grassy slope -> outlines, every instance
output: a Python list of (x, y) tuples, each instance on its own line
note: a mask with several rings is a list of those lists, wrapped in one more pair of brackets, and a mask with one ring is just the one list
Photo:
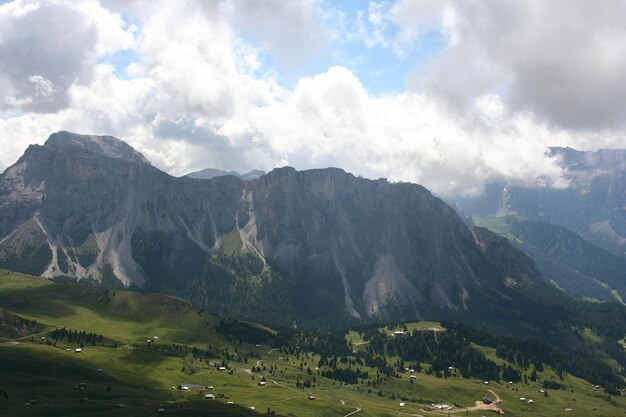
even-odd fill
[(222, 236), (222, 243), (224, 252), (230, 254), (240, 254), (243, 250), (243, 241), (242, 241), (237, 227), (234, 227), (232, 231)]
[[(509, 216), (500, 217), (494, 216), (487, 217), (474, 217), (473, 219), (476, 225), (489, 229), (507, 238), (510, 242), (529, 255), (535, 262), (545, 279), (563, 291), (574, 297), (590, 301), (617, 301), (624, 304), (617, 290), (611, 288), (605, 283), (599, 281), (591, 275), (583, 273), (565, 262), (545, 253), (528, 242), (523, 241), (519, 231), (515, 233), (513, 223), (517, 222), (522, 223), (531, 221), (521, 217)], [(547, 235), (552, 239), (557, 239), (558, 228), (551, 226), (552, 234)], [(563, 246), (563, 242), (552, 241), (553, 245), (559, 244)]]
[(35, 220), (31, 219), (20, 227), (5, 240), (0, 243), (0, 267), (19, 269), (27, 273), (37, 275), (43, 273), (52, 258), (52, 253), (48, 244), (45, 234)]
[[(14, 313), (52, 327), (65, 327), (103, 334), (109, 340), (119, 340), (117, 348), (105, 346), (85, 346), (82, 354), (66, 351), (69, 345), (60, 342), (57, 347), (45, 345), (40, 339), (0, 342), (0, 390), (9, 392), (9, 400), (0, 399), (0, 415), (67, 416), (90, 415), (94, 416), (151, 415), (160, 407), (165, 407), (167, 415), (248, 415), (250, 405), (263, 414), (269, 406), (281, 415), (302, 416), (342, 416), (362, 406), (357, 416), (397, 416), (399, 412), (429, 416), (427, 401), (470, 406), (493, 390), (503, 399), (502, 407), (508, 416), (599, 416), (624, 415), (626, 400), (619, 396), (607, 401), (585, 381), (566, 375), (564, 383), (574, 390), (549, 391), (549, 397), (543, 397), (535, 383), (516, 385), (517, 392), (507, 385), (491, 383), (488, 387), (480, 381), (457, 378), (440, 379), (420, 373), (411, 385), (408, 373), (388, 380), (381, 385), (384, 397), (377, 396), (378, 387), (368, 392), (368, 386), (359, 384), (346, 387), (316, 375), (315, 386), (303, 390), (295, 387), (296, 380), (313, 379), (299, 369), (300, 364), (315, 370), (319, 357), (310, 354), (299, 357), (286, 357), (264, 345), (259, 347), (249, 344), (230, 345), (214, 331), (217, 318), (196, 312), (185, 302), (168, 297), (119, 291), (106, 293), (92, 288), (55, 284), (49, 281), (0, 271), (0, 306)], [(210, 358), (209, 363), (182, 356), (171, 349), (171, 343), (195, 345), (199, 347), (228, 348), (261, 356), (260, 360), (250, 358), (247, 363), (230, 362), (232, 373), (215, 370), (215, 358)], [(179, 391), (170, 388), (183, 383), (213, 385), (216, 392), (225, 396), (215, 401), (203, 401), (199, 390)], [(261, 375), (253, 375), (248, 371), (255, 365), (278, 368), (274, 376), (262, 372), (269, 384), (264, 387), (257, 386)], [(407, 324), (408, 329), (434, 327), (436, 323)], [(518, 399), (522, 396), (536, 400), (534, 405), (522, 404)], [(87, 383), (87, 394), (73, 388), (81, 382)], [(146, 339), (159, 335), (154, 347), (147, 347)], [(539, 377), (550, 379), (554, 374), (547, 368)], [(316, 401), (307, 400), (308, 391), (315, 395)], [(469, 416), (481, 416), (483, 411), (471, 411)], [(348, 335), (357, 343), (358, 334), (353, 332)], [(31, 399), (38, 400), (36, 405), (24, 406)], [(403, 408), (399, 408), (400, 397), (408, 404)], [(118, 403), (127, 404), (124, 409), (115, 408)], [(465, 415), (465, 409), (459, 409), (456, 415)], [(234, 401), (236, 406), (226, 406), (227, 401)], [(495, 356), (493, 352), (486, 348), (487, 355)], [(571, 407), (573, 411), (565, 413), (565, 407)], [(89, 401), (79, 401), (85, 395)]]

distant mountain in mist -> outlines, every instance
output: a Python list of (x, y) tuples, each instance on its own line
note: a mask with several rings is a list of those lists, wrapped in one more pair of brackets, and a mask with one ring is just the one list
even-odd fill
[(267, 174), (261, 170), (253, 170), (244, 174), (240, 174), (235, 171), (228, 171), (217, 169), (211, 168), (207, 168), (202, 170), (189, 173), (190, 174), (185, 175), (190, 178), (203, 179), (211, 179), (217, 177), (224, 176), (228, 176), (228, 175), (237, 177), (245, 181), (255, 179), (261, 176)]
[(626, 256), (626, 150), (603, 149), (593, 152), (578, 151), (570, 148), (550, 148), (549, 155), (558, 158), (570, 183), (567, 188), (527, 187), (499, 182), (488, 184), (485, 194), (474, 198), (460, 199), (455, 202), (465, 213), (482, 217), (493, 215), (518, 215), (528, 218), (558, 225), (577, 233), (592, 243), (622, 257)]

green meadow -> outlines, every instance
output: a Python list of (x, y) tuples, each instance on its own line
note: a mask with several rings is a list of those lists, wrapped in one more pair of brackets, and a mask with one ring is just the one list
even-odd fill
[[(502, 400), (497, 406), (508, 416), (626, 416), (626, 402), (622, 396), (609, 396), (586, 381), (566, 374), (560, 383), (564, 389), (542, 391), (539, 382), (509, 384), (505, 381), (486, 381), (458, 377), (438, 378), (423, 372), (387, 377), (374, 387), (369, 380), (360, 380), (355, 384), (346, 384), (322, 377), (317, 368), (320, 357), (310, 352), (287, 354), (269, 345), (227, 340), (218, 328), (219, 318), (194, 308), (185, 301), (171, 297), (123, 291), (107, 291), (85, 286), (59, 283), (0, 270), (0, 308), (5, 312), (0, 327), (0, 416), (248, 416), (271, 412), (285, 416), (441, 416), (446, 415), (471, 416), (496, 415), (495, 411), (476, 409), (476, 402), (487, 396)], [(95, 343), (54, 339), (54, 329), (97, 334)], [(355, 331), (346, 334), (354, 352), (368, 345)], [(407, 331), (441, 328), (440, 323), (405, 323)], [(17, 319), (29, 322), (31, 333), (14, 332), (9, 328)], [(540, 380), (554, 380), (555, 374), (548, 365), (538, 375)], [(478, 346), (491, 360), (502, 362), (492, 349)], [(446, 404), (454, 407), (449, 411), (439, 411), (431, 404)], [(384, 328), (391, 335), (405, 327)], [(259, 329), (277, 331), (251, 322)], [(377, 370), (364, 367), (372, 376)], [(387, 357), (391, 364), (400, 358)], [(216, 399), (203, 399), (208, 393)]]

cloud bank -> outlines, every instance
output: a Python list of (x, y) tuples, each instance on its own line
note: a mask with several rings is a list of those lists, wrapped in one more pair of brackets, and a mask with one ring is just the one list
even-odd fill
[[(0, 5), (0, 147), (0, 170), (13, 163), (30, 143), (41, 142), (56, 130), (116, 135), (141, 151), (157, 166), (175, 175), (208, 167), (245, 171), (291, 165), (299, 169), (336, 166), (366, 177), (421, 183), (442, 196), (479, 193), (487, 180), (504, 179), (542, 186), (565, 186), (560, 168), (543, 154), (548, 146), (570, 146), (582, 149), (626, 146), (626, 27), (620, 24), (626, 15), (622, 1), (603, 2), (601, 8), (585, 1), (530, 2), (498, 1), (423, 1), (371, 2), (362, 9), (340, 10), (330, 2), (305, 0), (284, 6), (279, 2), (256, 2), (244, 0), (199, 1), (32, 1), (18, 0)], [(405, 91), (373, 94), (343, 58), (332, 58), (349, 48), (355, 63), (367, 54), (390, 51), (399, 63), (406, 62), (433, 32), (445, 39), (444, 46), (407, 71)], [(296, 82), (285, 83), (285, 73)], [(319, 62), (330, 63), (319, 71)]]

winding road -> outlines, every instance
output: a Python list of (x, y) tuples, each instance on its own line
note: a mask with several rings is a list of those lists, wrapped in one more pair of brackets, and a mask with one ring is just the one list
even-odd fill
[(361, 411), (363, 409), (360, 407), (359, 406), (356, 410), (349, 413), (343, 416), (344, 417), (348, 417), (357, 413)]

